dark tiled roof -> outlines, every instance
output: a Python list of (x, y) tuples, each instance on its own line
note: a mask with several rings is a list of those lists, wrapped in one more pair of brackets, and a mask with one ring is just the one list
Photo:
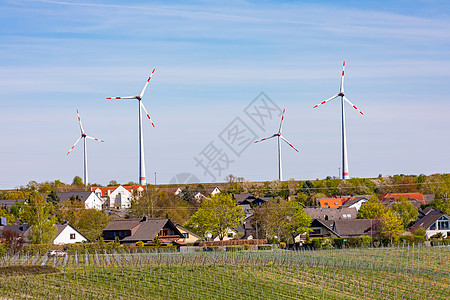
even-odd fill
[(422, 212), (425, 216), (426, 215), (435, 210), (433, 207), (427, 207), (423, 209)]
[(25, 199), (2, 199), (4, 200), (0, 200), (0, 208), (6, 207), (5, 208), (9, 210), (14, 204), (18, 202), (23, 202), (27, 200)]
[(415, 230), (419, 228), (422, 228), (427, 229), (441, 217), (444, 215), (440, 210), (436, 210), (429, 212), (429, 213), (412, 225), (410, 229), (414, 231)]
[(334, 230), (341, 236), (356, 236), (371, 235), (371, 229), (374, 224), (373, 220), (367, 219), (356, 219), (352, 220), (338, 220), (334, 221)]
[(167, 219), (147, 219), (147, 221), (141, 223), (134, 234), (131, 236), (126, 237), (122, 240), (125, 241), (137, 241), (142, 240), (142, 241), (146, 240), (149, 241), (154, 239), (156, 235), (160, 232), (169, 220)]
[(69, 201), (71, 197), (75, 198), (77, 195), (84, 203), (93, 192), (91, 191), (80, 191), (78, 192), (63, 192), (57, 193), (58, 196), (61, 202)]
[(116, 219), (118, 220), (113, 220), (102, 230), (130, 230), (136, 227), (137, 226), (141, 223), (141, 219)]
[(240, 203), (247, 199), (247, 198), (251, 198), (253, 199), (256, 197), (252, 194), (248, 193), (245, 193), (241, 194), (233, 194), (233, 196), (238, 203)]
[[(356, 208), (305, 208), (305, 213), (314, 219), (325, 220), (327, 215), (329, 221), (330, 220), (353, 219), (355, 219), (357, 214), (357, 212)], [(347, 215), (345, 218), (344, 215)], [(349, 214), (350, 216), (349, 218), (348, 216)]]

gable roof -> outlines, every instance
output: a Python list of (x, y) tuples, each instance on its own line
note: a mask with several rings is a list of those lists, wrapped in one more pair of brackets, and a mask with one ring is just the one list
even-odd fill
[(57, 232), (54, 238), (52, 239), (54, 240), (68, 227), (75, 231), (76, 232), (88, 241), (89, 241), (85, 236), (76, 229), (69, 224), (67, 223), (65, 224), (56, 224), (57, 230)]
[(355, 219), (351, 220), (338, 220), (334, 221), (333, 229), (341, 236), (357, 236), (370, 235), (372, 231), (372, 228), (374, 224), (373, 220), (367, 219)]
[(241, 203), (242, 202), (248, 198), (252, 199), (256, 199), (256, 198), (253, 194), (249, 193), (243, 193), (239, 194), (233, 194), (233, 198), (239, 203)]
[(413, 231), (419, 229), (417, 228), (422, 228), (427, 229), (441, 217), (446, 214), (443, 213), (439, 210), (433, 210), (426, 215), (415, 223), (409, 228)]
[(0, 201), (0, 208), (5, 208), (9, 211), (14, 204), (18, 202), (24, 202), (28, 199), (3, 199), (1, 200)]
[(327, 220), (313, 219), (311, 223), (310, 228), (317, 227), (323, 227), (325, 228), (330, 232), (338, 237), (340, 237), (340, 236), (332, 227), (333, 221)]
[(329, 220), (354, 219), (355, 219), (357, 215), (357, 211), (356, 208), (305, 208), (304, 210), (306, 214), (310, 216), (312, 219), (325, 220), (327, 217), (328, 219)]
[(129, 191), (129, 192), (133, 192), (135, 190), (139, 190), (137, 189), (141, 188), (144, 190), (145, 190), (145, 186), (127, 186), (120, 185), (116, 186), (98, 187), (91, 187), (91, 191), (93, 191), (93, 193), (96, 189), (100, 189), (101, 191), (101, 195), (102, 197), (107, 196), (118, 188), (121, 187), (122, 187)]
[(130, 230), (132, 235), (124, 237), (121, 241), (127, 242), (144, 241), (148, 241), (153, 240), (164, 227), (169, 227), (173, 229), (176, 234), (182, 238), (182, 234), (177, 228), (174, 223), (167, 219), (147, 218), (145, 217), (141, 219), (120, 219), (112, 220), (103, 230), (103, 232), (108, 231), (113, 231)]
[(387, 193), (389, 194), (385, 194), (381, 195), (379, 199), (382, 201), (386, 200), (395, 201), (402, 197), (408, 200), (412, 200), (413, 199), (418, 201), (422, 203), (422, 204), (426, 204), (424, 197), (424, 195), (420, 193)]
[(321, 198), (323, 199), (318, 199), (320, 204), (320, 207), (325, 208), (338, 208), (342, 206), (346, 201), (350, 200), (350, 198)]
[(78, 197), (82, 200), (81, 201), (85, 202), (93, 192), (91, 191), (80, 191), (76, 192), (61, 192), (57, 193), (58, 196), (61, 202), (68, 201), (69, 201), (71, 197), (73, 197), (80, 196)]

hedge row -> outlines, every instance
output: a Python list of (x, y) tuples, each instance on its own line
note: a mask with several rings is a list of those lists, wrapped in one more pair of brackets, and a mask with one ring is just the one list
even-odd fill
[(248, 240), (245, 239), (241, 240), (236, 240), (216, 241), (202, 241), (197, 244), (200, 246), (226, 246), (239, 245), (243, 246), (244, 244), (253, 245), (258, 245), (267, 244), (267, 239), (250, 239)]

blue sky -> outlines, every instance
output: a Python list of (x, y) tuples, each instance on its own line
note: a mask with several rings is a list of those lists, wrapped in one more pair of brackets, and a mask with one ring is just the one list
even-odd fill
[[(0, 149), (0, 188), (12, 188), (27, 184), (31, 180), (42, 181), (58, 179), (69, 184), (75, 175), (82, 176), (82, 148), (79, 144), (68, 157), (67, 151), (80, 135), (75, 112), (78, 108), (87, 134), (105, 140), (102, 144), (88, 140), (89, 179), (91, 183), (107, 184), (111, 179), (123, 183), (138, 180), (137, 102), (131, 101), (107, 101), (105, 97), (133, 95), (140, 92), (151, 70), (156, 70), (143, 101), (156, 125), (154, 129), (149, 122), (144, 123), (146, 169), (149, 183), (157, 172), (157, 183), (167, 183), (178, 174), (188, 171), (204, 182), (221, 181), (229, 173), (251, 180), (272, 180), (277, 178), (276, 141), (250, 145), (237, 155), (219, 137), (237, 117), (259, 138), (277, 132), (280, 116), (272, 116), (261, 130), (245, 113), (246, 108), (262, 91), (280, 108), (286, 108), (284, 134), (301, 152), (283, 147), (283, 170), (285, 179), (294, 178), (298, 180), (337, 176), (341, 161), (340, 105), (337, 99), (317, 109), (311, 109), (314, 105), (338, 92), (342, 62), (346, 61), (345, 91), (348, 98), (364, 112), (364, 117), (346, 106), (350, 177), (375, 177), (379, 175), (446, 173), (450, 168), (449, 103), (447, 98), (450, 75), (450, 4), (446, 1), (310, 1), (204, 1), (189, 2), (105, 1), (0, 1), (0, 120), (2, 145)], [(195, 162), (211, 142), (228, 157), (230, 163), (211, 178)]]

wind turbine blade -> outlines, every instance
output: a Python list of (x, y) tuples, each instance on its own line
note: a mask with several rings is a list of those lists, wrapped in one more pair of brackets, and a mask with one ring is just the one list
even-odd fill
[(261, 142), (272, 138), (277, 136), (279, 135), (275, 134), (269, 137), (265, 138), (264, 138), (260, 140), (253, 142), (256, 143)]
[(327, 102), (336, 98), (340, 95), (338, 94), (335, 95), (328, 99), (314, 106), (313, 108), (315, 108), (326, 103)]
[(67, 155), (73, 150), (76, 145), (80, 140), (82, 137), (81, 135), (79, 138), (75, 143), (70, 149), (66, 155)]
[(297, 149), (288, 141), (282, 136), (279, 137), (284, 141), (296, 151), (299, 152), (299, 150)]
[(142, 102), (141, 100), (140, 103), (141, 106), (144, 110), (148, 118), (151, 122), (153, 127), (155, 127), (155, 126), (148, 113), (145, 107)]
[(361, 114), (364, 115), (362, 111), (360, 110), (353, 104), (344, 96), (345, 97), (343, 97), (345, 101), (346, 101), (355, 109)]
[(345, 62), (344, 60), (343, 65), (341, 80), (340, 93), (343, 94), (344, 94), (344, 72), (345, 66)]
[(138, 99), (138, 97), (136, 96), (127, 96), (125, 97), (111, 97), (105, 98), (111, 100), (127, 99)]
[(282, 116), (279, 129), (278, 133), (281, 133), (282, 129), (283, 122), (284, 118), (285, 110), (284, 108), (283, 111)]
[(77, 114), (80, 127), (81, 133), (84, 134), (84, 131), (81, 120), (78, 109), (77, 110)]
[(151, 78), (155, 71), (155, 70), (154, 68), (146, 83), (144, 87), (139, 95), (139, 98), (142, 98), (148, 85), (150, 80), (151, 80)]
[(103, 140), (88, 136), (86, 136), (86, 138), (101, 142), (105, 142)]

